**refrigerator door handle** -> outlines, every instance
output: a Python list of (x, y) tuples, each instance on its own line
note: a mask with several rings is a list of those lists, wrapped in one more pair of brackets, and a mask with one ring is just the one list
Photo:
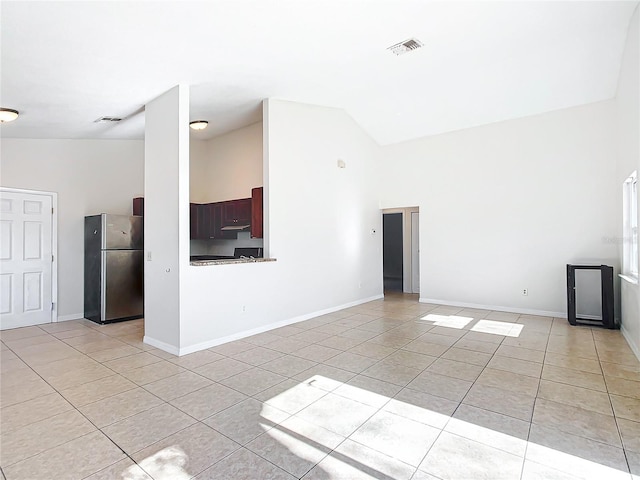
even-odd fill
[(103, 250), (101, 252), (101, 270), (100, 268), (101, 278), (100, 280), (101, 284), (100, 292), (101, 298), (101, 305), (100, 320), (101, 322), (105, 321), (106, 317), (106, 290), (107, 280), (106, 276), (107, 272), (107, 251)]

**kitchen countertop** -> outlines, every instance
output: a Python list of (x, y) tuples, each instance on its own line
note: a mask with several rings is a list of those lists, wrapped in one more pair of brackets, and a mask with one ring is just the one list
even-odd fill
[(230, 259), (207, 260), (201, 260), (191, 261), (189, 265), (196, 266), (220, 265), (231, 264), (252, 263), (273, 262), (277, 260), (274, 258), (228, 258)]

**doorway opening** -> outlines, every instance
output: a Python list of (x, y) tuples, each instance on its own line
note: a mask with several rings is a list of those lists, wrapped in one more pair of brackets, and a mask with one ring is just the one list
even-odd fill
[(383, 284), (385, 293), (410, 293), (417, 294), (420, 290), (419, 231), (419, 208), (415, 207), (383, 209)]
[(403, 256), (402, 213), (385, 213), (383, 216), (383, 283), (385, 292), (403, 292)]

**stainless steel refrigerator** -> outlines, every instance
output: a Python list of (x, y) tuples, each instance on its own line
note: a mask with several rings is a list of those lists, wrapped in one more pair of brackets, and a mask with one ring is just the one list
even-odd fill
[(84, 284), (84, 317), (100, 324), (144, 317), (143, 217), (119, 215), (103, 214), (85, 217)]

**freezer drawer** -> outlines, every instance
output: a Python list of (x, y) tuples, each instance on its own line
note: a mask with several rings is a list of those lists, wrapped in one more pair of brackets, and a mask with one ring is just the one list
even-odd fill
[(143, 317), (144, 311), (143, 250), (102, 250), (102, 260), (101, 322), (112, 321), (117, 319), (138, 318)]

